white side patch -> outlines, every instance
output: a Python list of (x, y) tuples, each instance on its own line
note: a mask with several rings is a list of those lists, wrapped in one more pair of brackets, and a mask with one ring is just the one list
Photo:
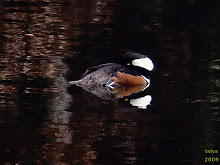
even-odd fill
[(133, 60), (132, 63), (134, 66), (138, 66), (146, 69), (150, 71), (152, 71), (154, 67), (154, 65), (150, 58), (146, 57), (147, 58), (142, 58)]
[(147, 109), (147, 106), (150, 105), (151, 101), (152, 101), (152, 97), (150, 95), (146, 95), (146, 96), (136, 99), (132, 99), (130, 100), (130, 104), (133, 106), (135, 106), (141, 109)]
[(149, 79), (142, 75), (142, 76), (145, 80), (147, 83), (148, 84), (144, 87), (145, 88), (141, 90), (143, 91), (150, 86), (150, 79)]

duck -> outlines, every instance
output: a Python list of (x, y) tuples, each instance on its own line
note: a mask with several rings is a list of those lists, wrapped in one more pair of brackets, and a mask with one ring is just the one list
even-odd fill
[(110, 63), (102, 64), (88, 68), (86, 72), (82, 75), (81, 79), (74, 81), (70, 81), (69, 84), (74, 85), (80, 86), (81, 87), (85, 87), (100, 86), (107, 88), (110, 92), (114, 90), (116, 88), (123, 86), (145, 86), (145, 88), (149, 87), (150, 84), (149, 73), (150, 72), (154, 69), (154, 65), (151, 59), (146, 55), (134, 52), (128, 51), (122, 55), (121, 62), (121, 64), (114, 63)]

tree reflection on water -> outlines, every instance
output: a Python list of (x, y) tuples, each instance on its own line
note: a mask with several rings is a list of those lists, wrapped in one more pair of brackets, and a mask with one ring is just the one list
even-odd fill
[[(217, 20), (219, 16), (217, 6), (215, 1), (210, 2), (193, 0), (189, 1), (148, 1), (140, 0), (136, 2), (111, 0), (106, 1), (94, 0), (40, 0), (2, 0), (0, 4), (0, 108), (0, 144), (1, 164), (134, 164), (204, 164), (205, 149), (216, 149), (219, 145), (219, 112), (219, 79), (216, 75), (219, 71), (219, 55)], [(151, 85), (148, 92), (152, 97), (152, 104), (147, 110), (129, 109), (120, 102), (103, 100), (77, 87), (68, 87), (68, 81), (79, 79), (86, 68), (98, 64), (110, 62), (119, 62), (120, 54), (126, 50), (131, 50), (145, 54), (149, 51), (156, 64), (156, 69), (151, 78)]]

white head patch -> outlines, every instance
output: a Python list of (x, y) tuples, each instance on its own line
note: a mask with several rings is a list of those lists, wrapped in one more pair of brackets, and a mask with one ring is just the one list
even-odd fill
[(136, 59), (132, 61), (132, 65), (141, 67), (146, 69), (150, 71), (152, 71), (154, 67), (154, 65), (150, 58), (147, 57), (145, 58)]
[(135, 106), (141, 109), (147, 109), (147, 106), (150, 105), (151, 101), (152, 101), (152, 97), (150, 95), (146, 95), (146, 96), (136, 99), (132, 99), (130, 100), (130, 104), (133, 106)]

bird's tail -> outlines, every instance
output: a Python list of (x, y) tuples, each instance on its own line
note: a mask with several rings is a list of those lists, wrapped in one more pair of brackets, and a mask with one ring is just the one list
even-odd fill
[(75, 80), (77, 81), (69, 81), (68, 84), (71, 85), (75, 85), (79, 86), (80, 84), (80, 80)]

